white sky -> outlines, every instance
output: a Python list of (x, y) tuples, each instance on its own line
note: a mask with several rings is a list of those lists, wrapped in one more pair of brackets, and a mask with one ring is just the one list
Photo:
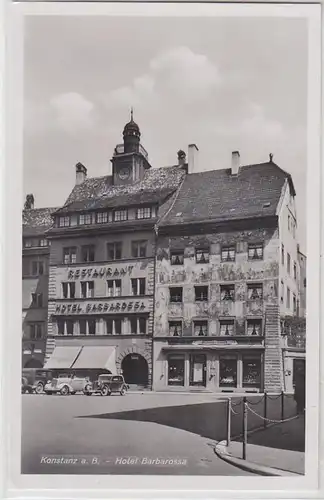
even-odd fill
[(111, 172), (110, 159), (116, 144), (122, 142), (122, 130), (129, 117), (129, 108), (134, 105), (134, 117), (142, 132), (142, 143), (147, 150), (153, 167), (176, 164), (178, 149), (187, 150), (188, 143), (196, 143), (199, 149), (199, 170), (229, 168), (232, 150), (240, 150), (242, 165), (267, 161), (271, 151), (278, 166), (292, 174), (297, 193), (300, 244), (305, 250), (305, 220), (307, 75), (307, 21), (302, 19), (274, 18), (158, 18), (50, 16), (27, 16), (25, 20), (24, 88), (25, 92), (24, 126), (24, 192), (34, 194), (36, 207), (62, 205), (73, 187), (75, 180), (75, 165), (79, 160), (87, 166), (89, 176), (105, 175)]

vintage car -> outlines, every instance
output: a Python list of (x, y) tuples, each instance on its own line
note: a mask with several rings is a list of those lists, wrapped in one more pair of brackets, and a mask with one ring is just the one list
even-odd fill
[(114, 392), (124, 396), (128, 388), (122, 375), (101, 374), (95, 382), (86, 385), (84, 393), (89, 396), (93, 394), (99, 394), (103, 396), (107, 396), (112, 394)]
[(21, 391), (23, 394), (26, 393), (33, 393), (33, 388), (31, 384), (29, 383), (27, 378), (26, 377), (22, 377), (21, 382)]
[(76, 394), (76, 392), (85, 392), (85, 388), (89, 383), (89, 378), (79, 377), (73, 375), (71, 376), (66, 376), (55, 378), (45, 384), (44, 390), (46, 394), (51, 395), (54, 393), (58, 393), (62, 395)]
[(25, 379), (25, 385), (22, 384), (22, 392), (36, 393), (39, 394), (43, 393), (44, 387), (48, 380), (52, 378), (52, 372), (49, 370), (34, 368), (24, 368), (22, 371), (22, 380)]

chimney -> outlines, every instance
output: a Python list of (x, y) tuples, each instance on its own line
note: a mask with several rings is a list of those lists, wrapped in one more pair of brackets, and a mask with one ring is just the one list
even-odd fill
[(190, 174), (198, 171), (198, 147), (194, 144), (190, 144), (188, 147), (188, 173)]
[(26, 199), (24, 207), (26, 209), (34, 209), (34, 198), (33, 194), (28, 194), (27, 196), (26, 194)]
[(238, 175), (240, 164), (240, 155), (239, 151), (233, 151), (232, 153), (232, 157), (231, 174), (234, 175)]
[(87, 177), (87, 168), (81, 163), (77, 163), (76, 166), (76, 185), (79, 185), (83, 183)]
[(178, 156), (178, 165), (181, 166), (185, 165), (186, 161), (186, 154), (183, 150), (179, 150), (177, 154)]

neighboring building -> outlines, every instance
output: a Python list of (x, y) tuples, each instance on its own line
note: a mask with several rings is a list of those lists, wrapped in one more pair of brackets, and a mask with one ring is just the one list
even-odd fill
[(197, 148), (192, 144), (189, 148), (188, 173), (178, 191), (169, 210), (158, 222), (154, 340), (154, 379), (153, 386), (154, 390), (277, 391), (284, 389), (284, 379), (280, 314), (293, 315), (297, 313), (299, 264), (297, 255), (295, 193), (291, 176), (276, 165), (272, 160), (263, 164), (240, 166), (238, 151), (232, 154), (232, 168), (196, 173)]
[(32, 194), (27, 196), (25, 206), (22, 215), (22, 233), (23, 239), (22, 243), (23, 247), (22, 254), (22, 325), (23, 329), (22, 344), (22, 367), (27, 368), (37, 367), (41, 368), (44, 362), (47, 328), (48, 273), (49, 251), (49, 243), (44, 233), (51, 227), (53, 221), (51, 214), (57, 209), (51, 208), (34, 209), (34, 198)]
[(177, 188), (186, 172), (178, 167), (151, 169), (146, 151), (140, 143), (140, 130), (132, 118), (123, 131), (124, 143), (116, 146), (112, 160), (112, 175), (96, 178), (87, 178), (87, 170), (80, 162), (76, 167), (76, 184), (63, 207), (55, 212), (55, 224), (47, 233), (51, 246), (50, 263), (47, 358), (46, 367), (65, 371), (71, 368), (81, 374), (95, 376), (104, 370), (123, 374), (128, 384), (144, 387), (151, 387), (152, 375), (152, 347), (154, 295), (155, 249), (155, 226), (158, 216), (168, 205), (171, 196)]
[(299, 307), (299, 316), (301, 317), (305, 317), (306, 315), (306, 273), (307, 263), (306, 256), (301, 252), (299, 248), (298, 247), (298, 252), (299, 272), (300, 270), (299, 279), (300, 300)]

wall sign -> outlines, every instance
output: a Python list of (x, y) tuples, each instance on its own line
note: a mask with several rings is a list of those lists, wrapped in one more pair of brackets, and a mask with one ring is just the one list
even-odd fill
[(204, 346), (213, 345), (230, 345), (237, 344), (239, 343), (235, 340), (214, 340), (212, 341), (196, 341), (192, 342), (192, 345), (206, 345)]
[(111, 312), (115, 313), (136, 312), (142, 312), (148, 308), (143, 301), (127, 301), (119, 302), (113, 301), (115, 302), (105, 302), (97, 303), (79, 304), (81, 303), (73, 304), (57, 304), (55, 310), (55, 314), (59, 314), (63, 315), (70, 314), (83, 314), (106, 313)]
[(94, 268), (72, 269), (68, 270), (68, 280), (76, 280), (80, 279), (82, 280), (86, 278), (101, 278), (118, 277), (122, 277), (127, 275), (131, 275), (134, 266), (129, 265), (119, 268), (106, 267)]

